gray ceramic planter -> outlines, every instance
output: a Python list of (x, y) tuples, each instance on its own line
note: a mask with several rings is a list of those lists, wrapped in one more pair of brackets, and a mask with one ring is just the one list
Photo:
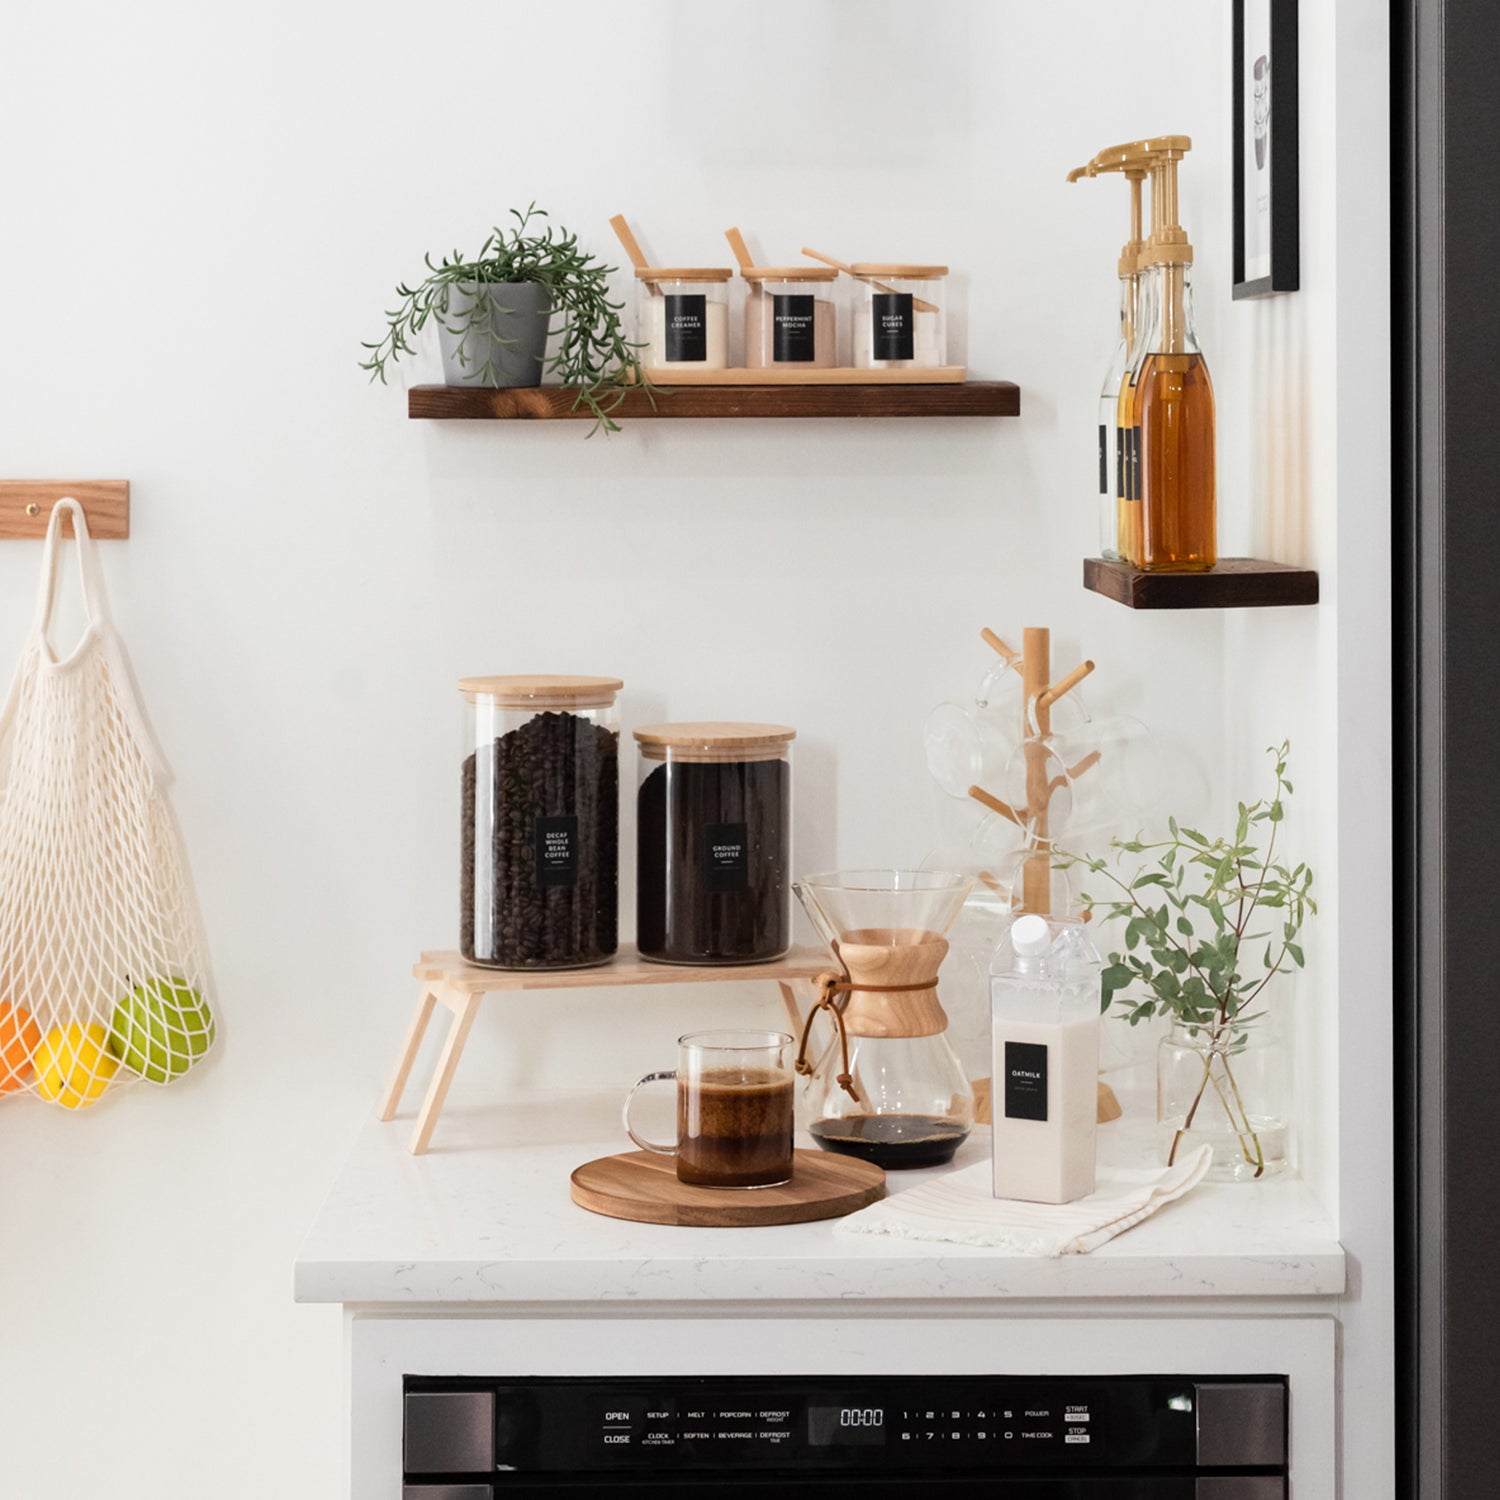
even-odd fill
[[(468, 322), (476, 291), (474, 283), (451, 289), (447, 313), (438, 319), (438, 334), (447, 386), (484, 385), (507, 387), (539, 386), (551, 312), (551, 302), (546, 287), (530, 282), (486, 283), (477, 288), (477, 295), (488, 302), (489, 316), (481, 307), (474, 327), (459, 333)], [(484, 371), (487, 361), (493, 370)]]

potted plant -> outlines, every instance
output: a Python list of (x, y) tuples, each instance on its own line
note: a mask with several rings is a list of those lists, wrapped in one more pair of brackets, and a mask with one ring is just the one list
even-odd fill
[[(400, 283), (383, 339), (361, 346), (370, 353), (359, 365), (384, 383), (387, 365), (414, 351), (416, 338), (431, 320), (437, 328), (447, 384), (498, 387), (537, 386), (546, 372), (577, 391), (576, 405), (586, 407), (606, 431), (619, 430), (612, 416), (629, 384), (647, 384), (621, 320), (622, 305), (609, 297), (608, 277), (614, 269), (579, 247), (577, 235), (560, 227), (536, 225), (548, 216), (533, 205), (524, 211), (511, 210), (511, 228), (494, 228), (473, 260), (456, 250), (435, 264), (430, 254), (424, 257), (428, 275), (414, 287)], [(546, 354), (548, 337), (555, 332), (561, 339), (550, 359)]]
[(1111, 953), (1103, 973), (1103, 1004), (1122, 1010), (1132, 1026), (1153, 1016), (1170, 1017), (1173, 1026), (1158, 1048), (1158, 1129), (1168, 1165), (1184, 1147), (1207, 1141), (1215, 1147), (1214, 1177), (1252, 1180), (1277, 1172), (1287, 1164), (1282, 1048), (1269, 1021), (1274, 979), (1286, 969), (1303, 967), (1304, 953), (1297, 940), (1304, 922), (1318, 910), (1311, 894), (1314, 873), (1303, 862), (1291, 867), (1276, 858), (1276, 847), (1292, 785), (1286, 775), (1289, 744), (1273, 748), (1275, 788), (1269, 799), (1240, 805), (1233, 837), (1213, 839), (1170, 818), (1168, 839), (1157, 842), (1112, 840), (1116, 869), (1103, 857), (1076, 860), (1119, 892), (1104, 899), (1083, 898), (1091, 911), (1124, 921), (1124, 951)]

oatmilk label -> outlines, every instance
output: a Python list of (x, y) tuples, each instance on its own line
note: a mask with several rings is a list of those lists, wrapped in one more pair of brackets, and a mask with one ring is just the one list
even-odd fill
[(813, 295), (797, 294), (776, 294), (773, 299), (773, 363), (810, 362), (815, 358), (815, 299)]
[(537, 883), (539, 887), (570, 886), (576, 885), (578, 858), (578, 817), (569, 815), (537, 818), (535, 826), (537, 865)]
[(705, 362), (707, 358), (706, 309), (707, 299), (703, 294), (681, 295), (668, 293), (665, 298), (665, 357), (668, 362)]
[(710, 824), (705, 831), (706, 881), (708, 890), (712, 892), (729, 892), (746, 890), (748, 882), (748, 831), (745, 823)]
[(1004, 1047), (1004, 1110), (1006, 1118), (1047, 1121), (1048, 1065), (1047, 1045), (1006, 1041)]
[(914, 358), (914, 326), (913, 295), (906, 293), (875, 293), (872, 297), (871, 317), (872, 358), (879, 361), (898, 360), (910, 360)]

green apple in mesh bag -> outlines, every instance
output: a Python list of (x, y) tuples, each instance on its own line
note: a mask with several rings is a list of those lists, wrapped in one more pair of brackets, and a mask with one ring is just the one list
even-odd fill
[(135, 988), (114, 1006), (108, 1039), (109, 1050), (126, 1066), (150, 1082), (165, 1083), (184, 1073), (209, 1047), (216, 1033), (212, 1014), (200, 993), (180, 978), (157, 978)]

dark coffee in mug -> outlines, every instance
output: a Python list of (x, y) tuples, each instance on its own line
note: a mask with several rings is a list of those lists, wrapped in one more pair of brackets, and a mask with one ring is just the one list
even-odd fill
[(724, 1067), (705, 1069), (691, 1077), (678, 1076), (678, 1129), (677, 1176), (683, 1183), (700, 1186), (737, 1188), (768, 1186), (790, 1181), (793, 1164), (793, 1082), (785, 1072)]

